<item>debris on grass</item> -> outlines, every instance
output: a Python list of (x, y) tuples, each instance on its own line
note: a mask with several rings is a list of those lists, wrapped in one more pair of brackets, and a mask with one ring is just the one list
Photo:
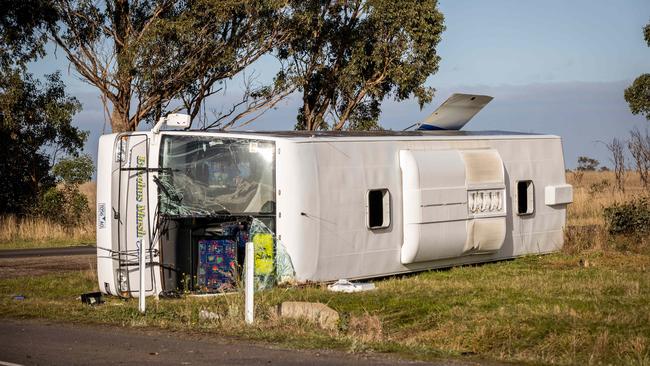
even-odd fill
[(335, 292), (343, 292), (348, 293), (368, 291), (376, 289), (375, 285), (372, 283), (353, 283), (346, 279), (340, 279), (332, 285), (327, 286), (328, 290)]
[(209, 321), (216, 321), (221, 319), (221, 315), (220, 315), (216, 313), (203, 309), (199, 311), (199, 319), (204, 321), (208, 320)]
[(101, 292), (88, 292), (90, 293), (85, 293), (81, 295), (81, 302), (84, 304), (95, 306), (104, 303)]

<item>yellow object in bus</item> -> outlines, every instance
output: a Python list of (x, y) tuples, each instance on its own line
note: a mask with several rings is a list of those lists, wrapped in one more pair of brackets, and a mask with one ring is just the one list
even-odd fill
[(253, 240), (255, 256), (254, 265), (255, 271), (254, 269), (255, 276), (268, 276), (273, 274), (274, 266), (274, 242), (272, 234), (262, 233), (253, 235)]

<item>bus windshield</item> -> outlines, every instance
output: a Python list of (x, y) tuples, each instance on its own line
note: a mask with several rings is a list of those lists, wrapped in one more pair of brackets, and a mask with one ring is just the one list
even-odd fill
[(219, 214), (275, 214), (275, 181), (274, 177), (275, 159), (274, 142), (256, 140), (190, 135), (166, 135), (162, 138), (160, 160), (160, 172), (156, 182), (159, 186), (160, 210), (161, 215), (178, 216), (203, 216)]

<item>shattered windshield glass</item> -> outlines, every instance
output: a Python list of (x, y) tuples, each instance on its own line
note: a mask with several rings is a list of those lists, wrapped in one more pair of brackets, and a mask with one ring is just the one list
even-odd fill
[(275, 151), (273, 142), (253, 140), (191, 135), (165, 135), (161, 144), (160, 167), (162, 168), (156, 181), (159, 187), (160, 201), (160, 213), (164, 215), (179, 216), (203, 216), (207, 215), (244, 213), (251, 214), (273, 214), (275, 210), (275, 192), (274, 181)]

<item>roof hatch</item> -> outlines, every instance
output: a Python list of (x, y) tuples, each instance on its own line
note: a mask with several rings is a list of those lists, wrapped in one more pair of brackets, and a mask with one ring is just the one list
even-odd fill
[(484, 95), (461, 94), (455, 93), (449, 97), (446, 101), (422, 122), (418, 126), (417, 130), (459, 130), (467, 123), (486, 105), (493, 99), (493, 97)]

